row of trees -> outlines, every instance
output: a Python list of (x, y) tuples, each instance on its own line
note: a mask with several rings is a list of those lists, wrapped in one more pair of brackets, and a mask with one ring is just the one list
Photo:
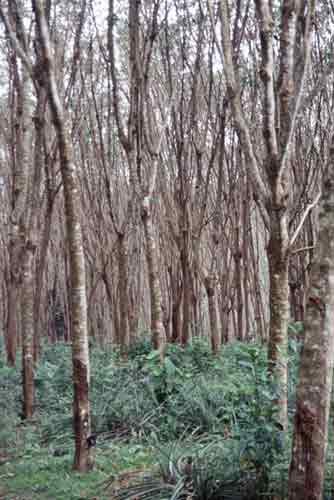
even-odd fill
[[(287, 336), (289, 320), (307, 321), (297, 409), (294, 458), (291, 467), (291, 498), (301, 498), (299, 488), (305, 488), (310, 471), (304, 463), (306, 449), (325, 449), (328, 414), (333, 346), (329, 335), (321, 340), (331, 327), (332, 273), (331, 235), (333, 66), (330, 58), (334, 13), (327, 1), (223, 0), (217, 5), (209, 0), (170, 0), (136, 1), (108, 3), (108, 17), (95, 1), (50, 2), (0, 1), (4, 69), (1, 97), (1, 241), (1, 312), (8, 363), (15, 365), (17, 346), (22, 341), (25, 417), (32, 418), (34, 407), (33, 365), (38, 361), (44, 335), (55, 341), (60, 337), (72, 341), (75, 396), (76, 469), (89, 470), (91, 462), (88, 438), (90, 433), (88, 337), (119, 345), (124, 355), (142, 330), (148, 329), (163, 362), (166, 341), (187, 344), (193, 336), (208, 335), (215, 354), (223, 341), (268, 339), (269, 372), (276, 382), (280, 425), (287, 428)], [(312, 473), (312, 491), (321, 491), (324, 455)], [(318, 230), (316, 211), (323, 184), (319, 247), (315, 247)], [(318, 389), (318, 399), (309, 391), (310, 377)], [(310, 352), (320, 360), (310, 366)]]

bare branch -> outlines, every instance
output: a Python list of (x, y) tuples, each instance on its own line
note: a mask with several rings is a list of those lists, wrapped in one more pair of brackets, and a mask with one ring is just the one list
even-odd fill
[(307, 206), (302, 216), (298, 226), (295, 231), (291, 238), (289, 243), (289, 247), (291, 248), (295, 242), (301, 230), (308, 215), (312, 209), (316, 206), (319, 201), (321, 196), (321, 192), (320, 191), (314, 200), (314, 201)]
[(233, 60), (233, 55), (230, 32), (230, 15), (227, 0), (222, 0), (220, 12), (221, 28), (222, 44), (224, 59), (223, 63), (225, 75), (227, 82), (227, 93), (231, 103), (236, 127), (238, 131), (240, 142), (242, 143), (245, 153), (247, 166), (253, 186), (262, 202), (267, 202), (269, 194), (267, 187), (261, 176), (259, 165), (254, 149), (249, 128), (244, 117), (241, 105), (239, 82), (238, 82)]
[(272, 158), (277, 158), (278, 151), (275, 124), (276, 118), (274, 82), (274, 68), (273, 45), (273, 28), (274, 24), (273, 20), (272, 9), (268, 2), (261, 0), (255, 0), (256, 7), (258, 14), (260, 28), (260, 32), (262, 59), (262, 66), (260, 75), (264, 86), (265, 94), (264, 107), (263, 111), (264, 115), (264, 137), (268, 155)]
[(34, 84), (35, 84), (35, 77), (33, 69), (33, 65), (29, 58), (28, 54), (20, 42), (9, 21), (7, 16), (4, 11), (2, 6), (0, 2), (0, 17), (6, 29), (6, 31), (10, 39), (13, 49), (17, 54), (21, 60), (25, 67)]
[(165, 114), (165, 118), (160, 130), (159, 135), (154, 145), (150, 144), (150, 140), (147, 141), (149, 152), (154, 158), (153, 161), (153, 168), (150, 176), (150, 180), (147, 193), (147, 196), (150, 197), (152, 196), (156, 183), (157, 172), (158, 168), (158, 159), (165, 131), (169, 123), (171, 115), (171, 111), (174, 101), (174, 97), (172, 96), (169, 103), (168, 108)]
[[(286, 34), (281, 35), (283, 38), (290, 35), (290, 42), (282, 40), (281, 48), (282, 52), (280, 75), (281, 85), (280, 90), (281, 100), (280, 98), (281, 114), (280, 120), (281, 132), (280, 142), (281, 146), (281, 157), (279, 173), (279, 181), (282, 179), (286, 166), (289, 155), (289, 149), (295, 129), (297, 116), (300, 109), (305, 82), (310, 59), (312, 20), (315, 8), (315, 0), (310, 0), (305, 23), (304, 46), (304, 64), (302, 73), (300, 78), (299, 87), (295, 93), (295, 97), (292, 111), (287, 108), (291, 105), (291, 92), (294, 85), (292, 72), (294, 61), (291, 59), (295, 45), (292, 41), (292, 37), (296, 37), (296, 25), (290, 25), (292, 21), (286, 21), (286, 28), (283, 24), (282, 30), (286, 29)], [(282, 125), (285, 119), (286, 126), (282, 130)], [(293, 33), (289, 34), (289, 29)], [(293, 43), (291, 48), (289, 43)], [(291, 3), (287, 0), (285, 3)], [(290, 114), (291, 119), (288, 118)]]
[(115, 55), (114, 44), (114, 29), (115, 19), (114, 8), (114, 4), (113, 0), (109, 0), (109, 8), (108, 31), (108, 46), (110, 65), (112, 84), (113, 108), (114, 110), (115, 118), (120, 140), (125, 150), (129, 150), (130, 146), (129, 138), (125, 132), (125, 128), (122, 121), (120, 111), (120, 105), (118, 79), (117, 80), (116, 69)]
[(312, 250), (316, 247), (313, 245), (310, 246), (302, 247), (291, 252), (290, 255), (295, 255), (302, 252)]

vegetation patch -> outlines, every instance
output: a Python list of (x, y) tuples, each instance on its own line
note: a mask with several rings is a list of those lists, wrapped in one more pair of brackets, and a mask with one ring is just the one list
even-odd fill
[[(133, 347), (126, 362), (116, 353), (106, 353), (93, 344), (91, 348), (92, 371), (91, 380), (92, 428), (97, 440), (95, 452), (95, 469), (85, 476), (72, 472), (73, 437), (72, 417), (71, 353), (68, 345), (45, 346), (43, 357), (35, 373), (37, 393), (35, 420), (27, 426), (21, 419), (20, 366), (14, 369), (5, 366), (4, 359), (0, 363), (0, 399), (8, 402), (0, 417), (0, 476), (5, 499), (119, 499), (181, 499), (214, 500), (220, 498), (261, 498), (276, 493), (284, 495), (289, 459), (290, 437), (284, 437), (276, 421), (273, 401), (276, 397), (274, 384), (268, 381), (266, 347), (259, 344), (234, 343), (226, 346), (219, 356), (211, 356), (209, 345), (199, 339), (185, 349), (174, 345), (168, 347), (164, 364), (160, 363), (158, 353), (151, 351), (147, 340)], [(292, 415), (299, 347), (296, 341), (291, 341), (289, 353), (290, 377), (290, 409)]]

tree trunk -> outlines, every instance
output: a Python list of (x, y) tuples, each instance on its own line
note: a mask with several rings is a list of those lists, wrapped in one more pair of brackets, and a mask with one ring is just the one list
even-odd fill
[(130, 292), (130, 304), (129, 325), (129, 329), (130, 345), (136, 342), (138, 337), (140, 316), (140, 311), (141, 303), (140, 301), (142, 296), (141, 283), (142, 280), (140, 268), (137, 272), (137, 279), (135, 284), (132, 288)]
[(182, 297), (181, 295), (181, 299), (177, 300), (177, 301), (174, 305), (173, 303), (172, 312), (172, 335), (171, 342), (174, 343), (179, 343), (181, 340), (182, 325), (181, 320), (181, 301)]
[(187, 345), (191, 339), (191, 278), (190, 269), (188, 261), (189, 256), (187, 250), (184, 246), (181, 251), (181, 262), (183, 282), (183, 316), (182, 329), (181, 336), (182, 334), (181, 342), (183, 346)]
[(126, 356), (130, 345), (129, 324), (129, 307), (128, 284), (128, 251), (127, 238), (125, 234), (119, 232), (118, 236), (119, 278), (120, 302), (120, 334), (121, 332), (120, 342), (121, 352), (123, 356)]
[(36, 110), (34, 119), (35, 125), (35, 136), (34, 169), (32, 181), (27, 199), (27, 210), (25, 239), (26, 241), (23, 252), (22, 277), (21, 312), (22, 332), (22, 347), (23, 393), (24, 397), (23, 412), (26, 419), (31, 419), (34, 412), (34, 348), (35, 331), (38, 327), (38, 322), (35, 322), (34, 310), (34, 290), (36, 270), (35, 263), (35, 253), (38, 239), (37, 228), (38, 213), (40, 206), (40, 190), (41, 186), (43, 162), (44, 158), (43, 153), (43, 112), (45, 111), (46, 95), (44, 88), (41, 86), (38, 91)]
[(297, 405), (294, 424), (292, 455), (289, 474), (289, 500), (321, 500), (323, 496), (323, 488), (328, 429), (329, 411), (332, 387), (334, 344), (333, 326), (334, 322), (334, 174), (331, 166), (330, 177), (324, 184), (322, 201), (319, 216), (320, 227), (318, 244), (314, 258), (311, 272), (309, 293), (306, 310), (305, 331), (305, 338), (301, 358), (297, 391)]
[(35, 326), (34, 319), (34, 276), (33, 272), (34, 264), (35, 245), (29, 240), (25, 249), (22, 267), (22, 281), (21, 304), (22, 338), (22, 364), (23, 386), (23, 412), (24, 418), (29, 420), (33, 417), (34, 409), (34, 365), (33, 346), (34, 330)]
[(171, 295), (171, 343), (177, 343), (181, 341), (181, 315), (182, 293), (182, 286), (180, 282), (179, 269), (179, 265), (177, 265), (173, 273), (173, 266), (170, 266), (169, 273), (170, 277)]
[(47, 85), (48, 100), (57, 134), (62, 179), (64, 188), (65, 214), (69, 254), (70, 258), (70, 308), (74, 396), (73, 414), (74, 422), (75, 446), (74, 469), (83, 472), (88, 471), (92, 466), (91, 452), (89, 443), (90, 429), (90, 413), (89, 392), (90, 374), (88, 342), (85, 268), (81, 223), (80, 218), (80, 197), (76, 167), (73, 161), (73, 155), (64, 116), (63, 108), (60, 99), (54, 71), (49, 32), (43, 8), (43, 3), (39, 0), (34, 0), (33, 4), (43, 56)]
[(7, 362), (9, 366), (15, 366), (16, 362), (17, 342), (17, 314), (16, 305), (19, 300), (19, 290), (12, 275), (12, 271), (10, 271), (10, 278), (8, 296), (8, 306), (7, 327), (5, 333), (5, 342), (6, 348)]
[(166, 343), (166, 338), (163, 324), (162, 299), (159, 277), (159, 271), (157, 255), (157, 251), (153, 225), (152, 222), (150, 206), (150, 199), (146, 196), (142, 203), (142, 218), (146, 240), (146, 252), (150, 286), (151, 308), (151, 319), (152, 341), (154, 348), (155, 349), (159, 350), (161, 360), (163, 360)]
[(237, 326), (237, 338), (240, 342), (245, 340), (243, 315), (243, 294), (242, 285), (243, 281), (242, 276), (242, 255), (238, 247), (236, 247), (234, 256), (235, 266), (235, 276), (236, 298), (236, 303), (237, 309), (236, 313), (237, 321), (236, 320)]
[(191, 341), (192, 335), (192, 330), (191, 326), (192, 322), (192, 307), (193, 285), (193, 271), (192, 267), (193, 259), (192, 224), (189, 203), (188, 201), (183, 203), (182, 209), (182, 214), (180, 219), (181, 227), (181, 233), (182, 237), (181, 242), (180, 257), (182, 273), (183, 299), (183, 311), (181, 341), (182, 345), (185, 346)]
[(44, 91), (38, 97), (38, 101), (36, 109), (35, 126), (36, 135), (35, 144), (34, 173), (27, 202), (27, 212), (25, 232), (25, 238), (26, 242), (22, 252), (22, 280), (21, 303), (22, 357), (23, 391), (23, 414), (26, 419), (31, 419), (34, 411), (34, 344), (35, 330), (37, 327), (34, 316), (34, 304), (35, 266), (34, 264), (37, 241), (37, 221), (39, 206), (39, 202), (41, 179), (41, 173), (43, 162), (43, 141), (42, 130), (43, 126), (42, 113), (45, 98)]
[[(8, 363), (14, 367), (16, 360), (16, 352), (19, 339), (18, 331), (19, 319), (20, 290), (22, 283), (22, 259), (24, 251), (24, 245), (26, 226), (26, 211), (28, 176), (30, 161), (28, 142), (30, 138), (28, 134), (29, 125), (28, 121), (29, 111), (28, 92), (29, 76), (24, 66), (20, 73), (16, 57), (13, 58), (14, 90), (16, 99), (15, 120), (14, 126), (15, 130), (15, 146), (12, 160), (13, 164), (13, 178), (11, 224), (11, 229), (9, 249), (10, 273), (10, 280), (8, 300), (8, 317), (6, 341), (7, 357)], [(21, 12), (16, 4), (10, 2), (9, 13), (16, 28), (18, 40), (23, 43), (23, 35), (20, 23)]]
[(289, 241), (286, 215), (280, 216), (278, 211), (273, 211), (271, 218), (271, 233), (268, 248), (270, 295), (269, 301), (270, 305), (270, 326), (269, 339), (268, 362), (269, 371), (273, 377), (277, 388), (278, 420), (285, 430), (287, 426), (287, 333), (289, 318), (289, 294), (288, 271), (288, 249)]
[(213, 276), (209, 276), (205, 278), (204, 282), (207, 294), (208, 300), (209, 317), (211, 334), (210, 336), (212, 351), (214, 355), (218, 354), (220, 347), (221, 342), (219, 333), (218, 320), (217, 310), (216, 297), (215, 291), (216, 281)]
[(66, 224), (70, 262), (70, 307), (73, 369), (74, 399), (74, 413), (75, 451), (74, 468), (79, 471), (88, 471), (91, 467), (91, 455), (87, 440), (90, 434), (90, 419), (89, 386), (90, 380), (89, 363), (87, 319), (85, 267), (80, 216), (80, 201), (77, 183), (76, 169), (72, 159), (71, 149), (66, 136), (64, 124), (61, 122), (61, 127), (57, 130), (61, 160), (61, 165), (64, 188)]
[[(48, 199), (47, 208), (47, 212), (45, 218), (45, 223), (41, 239), (40, 248), (40, 255), (37, 263), (36, 276), (36, 290), (34, 300), (34, 321), (35, 325), (34, 332), (34, 361), (36, 364), (41, 354), (41, 326), (40, 311), (42, 291), (43, 283), (43, 279), (47, 261), (47, 254), (50, 240), (52, 223), (52, 219), (53, 201)], [(50, 198), (51, 192), (46, 195)]]

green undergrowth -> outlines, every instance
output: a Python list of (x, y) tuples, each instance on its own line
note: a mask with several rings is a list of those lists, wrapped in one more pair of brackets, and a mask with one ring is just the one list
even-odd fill
[[(15, 369), (7, 367), (0, 356), (0, 499), (12, 500), (35, 499), (141, 499), (164, 500), (192, 498), (196, 500), (213, 500), (223, 498), (270, 498), (271, 493), (284, 495), (289, 460), (290, 436), (284, 437), (277, 423), (273, 400), (278, 397), (274, 384), (267, 379), (266, 347), (259, 344), (235, 343), (225, 346), (219, 356), (213, 357), (207, 344), (199, 339), (186, 349), (173, 345), (168, 347), (164, 364), (160, 364), (158, 354), (145, 339), (132, 348), (125, 362), (115, 351), (103, 351), (95, 345), (91, 345), (91, 394), (92, 430), (97, 437), (97, 445), (94, 450), (96, 467), (88, 475), (82, 475), (72, 472), (73, 449), (72, 414), (71, 353), (69, 345), (45, 346), (43, 357), (35, 373), (36, 393), (36, 415), (33, 422), (28, 425), (21, 421), (20, 365)], [(292, 414), (299, 348), (297, 341), (291, 340), (289, 351), (290, 383), (289, 388), (289, 409)]]

